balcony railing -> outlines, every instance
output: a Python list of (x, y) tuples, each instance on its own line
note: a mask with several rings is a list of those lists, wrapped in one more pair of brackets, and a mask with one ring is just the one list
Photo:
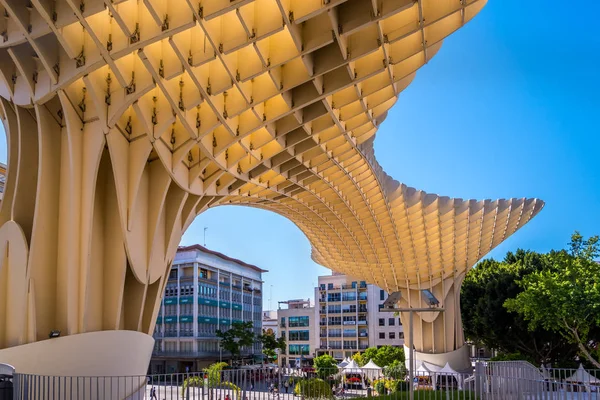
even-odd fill
[(331, 338), (337, 338), (342, 337), (342, 334), (340, 333), (329, 333), (328, 337), (329, 336)]

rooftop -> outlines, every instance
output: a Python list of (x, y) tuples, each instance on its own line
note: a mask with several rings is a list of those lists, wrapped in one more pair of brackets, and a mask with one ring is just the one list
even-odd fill
[(241, 266), (249, 268), (261, 273), (269, 272), (268, 271), (251, 264), (249, 264), (238, 259), (231, 257), (219, 252), (208, 249), (205, 247), (198, 244), (187, 246), (178, 246), (178, 252), (190, 251), (195, 250), (208, 254), (214, 255), (224, 260), (236, 263)]

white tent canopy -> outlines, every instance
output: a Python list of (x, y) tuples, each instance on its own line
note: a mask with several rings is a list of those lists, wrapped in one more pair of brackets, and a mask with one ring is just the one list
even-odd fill
[(437, 372), (438, 375), (457, 375), (460, 373), (450, 367), (449, 363), (446, 363), (445, 366), (438, 371)]
[(415, 370), (415, 374), (418, 375), (423, 375), (428, 376), (433, 374), (436, 373), (441, 370), (441, 368), (433, 364), (428, 363), (426, 362), (422, 362), (420, 366)]
[(584, 368), (583, 365), (580, 364), (579, 368), (577, 369), (575, 373), (568, 378), (564, 380), (568, 382), (591, 383), (598, 384), (600, 383), (600, 379), (595, 377), (587, 372)]
[(348, 363), (348, 360), (347, 362), (345, 358), (344, 360), (337, 365), (339, 369), (340, 368), (344, 368)]
[(367, 364), (362, 367), (362, 369), (366, 374), (369, 378), (373, 379), (377, 377), (381, 374), (382, 368), (377, 365), (371, 360), (367, 363)]
[(362, 370), (357, 363), (353, 360), (351, 360), (343, 369), (342, 373), (345, 375), (352, 374), (363, 374)]

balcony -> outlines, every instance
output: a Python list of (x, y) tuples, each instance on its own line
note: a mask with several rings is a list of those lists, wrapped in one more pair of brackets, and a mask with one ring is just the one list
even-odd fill
[(367, 350), (365, 349), (369, 348), (368, 344), (360, 344), (358, 348), (361, 350)]
[[(320, 326), (326, 326), (328, 325), (327, 321), (320, 321)], [(283, 325), (282, 327), (284, 327)]]
[(329, 310), (329, 312), (328, 310), (329, 314), (340, 314), (341, 312), (341, 310)]
[(319, 336), (322, 338), (326, 338), (327, 337), (327, 333), (321, 332)]
[(358, 323), (355, 321), (343, 321), (343, 325), (355, 325)]
[(368, 325), (366, 320), (359, 320), (358, 323), (358, 325)]
[(328, 337), (333, 338), (337, 338), (342, 337), (342, 334), (340, 333), (329, 333)]
[(362, 338), (368, 338), (368, 333), (366, 332), (359, 332), (359, 337)]
[(351, 313), (355, 314), (356, 312), (356, 310), (349, 309), (348, 311), (348, 309), (344, 309), (343, 312), (344, 313)]

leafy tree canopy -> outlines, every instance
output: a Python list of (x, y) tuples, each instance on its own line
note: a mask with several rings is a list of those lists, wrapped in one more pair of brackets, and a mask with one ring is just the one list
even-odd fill
[(383, 368), (397, 362), (404, 363), (405, 359), (404, 348), (385, 345), (378, 348), (376, 347), (369, 347), (362, 353), (356, 353), (353, 358), (359, 366), (363, 366), (372, 360), (377, 365)]
[(266, 332), (259, 336), (258, 335), (258, 340), (262, 345), (262, 351), (268, 363), (276, 359), (276, 351), (278, 348), (281, 352), (285, 352), (286, 348), (286, 341), (284, 337), (276, 338), (274, 333)]
[(599, 237), (595, 236), (586, 240), (576, 231), (572, 236), (568, 250), (550, 252), (547, 256), (549, 267), (526, 275), (518, 283), (522, 290), (515, 298), (505, 300), (505, 305), (508, 310), (518, 313), (528, 321), (530, 330), (542, 328), (559, 334), (577, 347), (580, 355), (597, 368), (600, 368), (597, 351), (598, 339), (595, 335), (600, 325), (600, 263), (593, 261), (600, 254)]
[(253, 331), (253, 324), (250, 320), (245, 322), (233, 322), (231, 328), (226, 331), (216, 330), (215, 335), (222, 340), (220, 340), (220, 347), (224, 350), (230, 352), (234, 360), (238, 359), (241, 354), (241, 348), (251, 346), (255, 341), (255, 337)]
[(598, 286), (596, 282), (600, 273), (600, 265), (592, 261), (599, 253), (597, 236), (586, 240), (576, 232), (573, 236), (568, 250), (554, 251), (544, 254), (521, 250), (507, 253), (503, 261), (484, 260), (467, 274), (461, 290), (461, 311), (465, 333), (468, 339), (478, 344), (493, 348), (513, 357), (517, 354), (536, 363), (550, 363), (562, 366), (576, 366), (576, 355), (584, 356), (590, 363), (595, 357), (594, 348), (600, 335)]
[(334, 375), (338, 372), (336, 360), (330, 355), (326, 354), (314, 358), (313, 363), (316, 373), (319, 378), (324, 379), (330, 376)]
[(488, 259), (481, 262), (467, 274), (461, 290), (461, 312), (466, 337), (477, 344), (498, 350), (503, 353), (510, 354), (519, 353), (523, 355), (523, 359), (532, 359), (536, 364), (561, 361), (574, 358), (576, 350), (563, 337), (541, 327), (531, 331), (528, 323), (523, 316), (511, 312), (504, 307), (505, 301), (516, 297), (523, 290), (518, 283), (523, 277), (550, 267), (546, 255), (518, 249), (515, 253), (509, 252), (503, 261)]

